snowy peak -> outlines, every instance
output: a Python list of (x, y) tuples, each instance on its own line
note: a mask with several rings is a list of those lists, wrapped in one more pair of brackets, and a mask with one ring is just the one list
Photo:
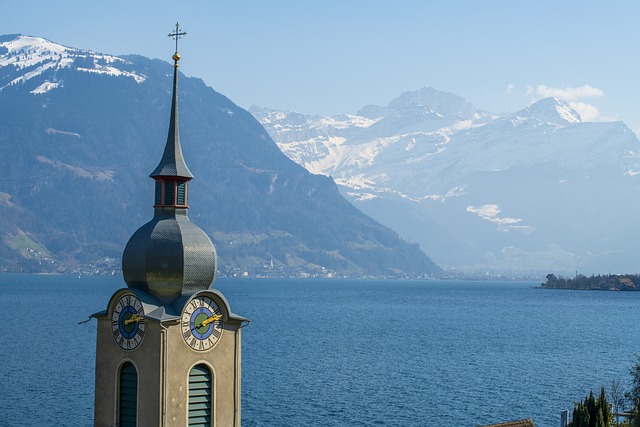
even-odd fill
[(59, 86), (64, 82), (57, 76), (57, 71), (66, 68), (72, 68), (78, 71), (133, 78), (136, 82), (141, 83), (147, 78), (143, 75), (123, 69), (125, 65), (130, 65), (129, 61), (117, 57), (59, 45), (43, 38), (18, 35), (5, 35), (0, 37), (0, 90), (15, 85), (27, 84), (32, 86), (31, 93), (38, 94), (45, 93)]
[(523, 118), (532, 118), (544, 123), (547, 123), (564, 126), (583, 122), (580, 116), (568, 103), (553, 97), (549, 97), (541, 100), (514, 114), (513, 116)]
[(406, 92), (394, 99), (385, 107), (369, 105), (358, 111), (357, 115), (371, 118), (375, 118), (397, 114), (406, 114), (407, 111), (413, 111), (414, 113), (431, 114), (441, 117), (448, 117), (471, 118), (476, 112), (475, 107), (463, 98), (454, 94), (439, 91), (430, 87), (426, 87), (419, 90)]

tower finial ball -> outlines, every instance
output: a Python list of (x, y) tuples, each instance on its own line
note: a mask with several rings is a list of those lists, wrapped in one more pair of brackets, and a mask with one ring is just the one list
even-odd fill
[(181, 57), (177, 51), (172, 57), (173, 60), (175, 61), (179, 61)]

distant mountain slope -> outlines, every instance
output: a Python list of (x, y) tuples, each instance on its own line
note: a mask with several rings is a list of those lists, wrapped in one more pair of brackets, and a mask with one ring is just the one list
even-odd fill
[(544, 99), (515, 113), (499, 115), (479, 110), (456, 95), (425, 88), (418, 91), (405, 93), (385, 107), (369, 106), (352, 116), (321, 117), (254, 107), (250, 109), (272, 136), (284, 153), (314, 173), (331, 175), (348, 198), (367, 214), (397, 231), (406, 239), (417, 243), (440, 265), (459, 269), (531, 272), (635, 272), (638, 267), (638, 246), (633, 238), (640, 214), (639, 196), (640, 144), (635, 134), (622, 122), (585, 123), (568, 104), (553, 98)]
[[(165, 143), (169, 119), (172, 66), (166, 62), (135, 56), (117, 57), (64, 47), (40, 38), (11, 35), (0, 37), (0, 208), (1, 220), (0, 268), (41, 268), (45, 264), (88, 262), (109, 257), (119, 259), (128, 237), (153, 215), (153, 182), (148, 176), (159, 160)], [(384, 275), (424, 275), (440, 270), (418, 247), (401, 241), (397, 234), (366, 216), (341, 197), (334, 183), (328, 178), (311, 174), (284, 156), (259, 123), (251, 115), (197, 79), (181, 76), (179, 85), (181, 137), (184, 155), (195, 178), (190, 187), (190, 218), (211, 236), (218, 250), (221, 268), (228, 272), (277, 274), (271, 268), (282, 273), (322, 273)]]

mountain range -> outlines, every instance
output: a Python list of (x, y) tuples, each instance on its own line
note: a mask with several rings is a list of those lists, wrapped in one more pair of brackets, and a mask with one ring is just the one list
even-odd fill
[[(9, 35), (0, 36), (0, 252), (0, 271), (75, 271), (79, 266), (116, 271), (125, 244), (133, 232), (153, 216), (153, 180), (148, 177), (162, 155), (169, 121), (173, 67), (167, 62), (135, 55), (115, 56), (66, 47), (38, 37)], [(362, 213), (341, 196), (335, 183), (324, 175), (312, 174), (285, 156), (254, 117), (199, 79), (180, 76), (179, 92), (181, 141), (185, 159), (196, 178), (190, 185), (190, 219), (210, 236), (217, 249), (223, 274), (306, 275), (328, 275), (414, 277), (436, 274), (441, 270), (416, 244), (401, 240), (398, 234)]]
[(549, 273), (632, 273), (638, 271), (638, 246), (635, 238), (640, 210), (637, 200), (640, 195), (640, 143), (636, 135), (622, 122), (585, 122), (566, 102), (553, 98), (542, 99), (514, 113), (493, 113), (477, 108), (460, 96), (427, 87), (400, 95), (386, 106), (366, 106), (353, 115), (320, 116), (258, 107), (248, 109), (263, 125), (284, 153), (311, 172), (333, 177), (344, 196), (365, 213), (396, 231), (405, 239), (418, 244), (437, 263), (445, 268), (472, 271), (479, 275), (488, 272)]

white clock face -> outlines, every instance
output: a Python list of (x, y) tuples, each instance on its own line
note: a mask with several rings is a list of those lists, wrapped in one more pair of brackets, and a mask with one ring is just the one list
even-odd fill
[(112, 317), (112, 331), (115, 342), (122, 348), (126, 350), (132, 350), (138, 347), (142, 341), (144, 337), (146, 325), (144, 318), (144, 312), (142, 304), (138, 298), (131, 294), (126, 294), (118, 299), (114, 307)]
[(205, 351), (214, 347), (222, 335), (223, 331), (223, 315), (221, 309), (211, 298), (204, 296), (198, 296), (189, 301), (183, 310), (181, 318), (181, 325), (183, 337), (186, 344), (195, 350), (200, 351)]

